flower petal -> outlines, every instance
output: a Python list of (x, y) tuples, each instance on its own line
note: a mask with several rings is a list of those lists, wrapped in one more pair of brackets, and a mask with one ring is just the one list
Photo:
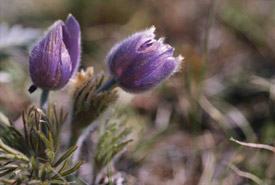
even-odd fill
[(165, 51), (160, 52), (160, 49), (156, 47), (153, 51), (147, 54), (138, 54), (134, 60), (132, 62), (127, 68), (124, 72), (125, 73), (121, 75), (118, 80), (124, 81), (128, 81), (126, 80), (137, 78), (145, 76), (148, 74), (149, 74), (155, 69), (162, 65), (166, 61), (168, 57), (172, 57), (174, 49), (171, 47), (169, 48)]
[(120, 85), (123, 89), (127, 89), (128, 92), (137, 93), (143, 92), (149, 90), (153, 88), (172, 75), (177, 67), (178, 63), (177, 59), (173, 58), (175, 57), (171, 57), (165, 60), (167, 61), (165, 62), (160, 66), (152, 71), (147, 76), (143, 76), (143, 78), (140, 78), (133, 81), (132, 82), (130, 81), (120, 83)]
[(70, 56), (68, 50), (66, 48), (64, 43), (62, 43), (61, 53), (61, 57), (59, 63), (56, 73), (56, 82), (55, 87), (64, 87), (68, 82), (71, 76), (72, 72), (72, 64)]
[[(122, 71), (125, 71), (132, 62), (132, 60), (136, 58), (137, 53), (136, 53), (139, 48), (143, 46), (141, 45), (148, 40), (152, 39), (153, 40), (155, 36), (154, 33), (155, 28), (153, 27), (149, 29), (144, 31), (139, 32), (129, 37), (123, 41), (117, 44), (113, 47), (109, 53), (108, 58), (107, 56), (108, 68), (109, 72), (117, 79), (118, 78), (122, 75)], [(115, 70), (112, 69), (117, 69)]]
[(72, 65), (72, 75), (76, 72), (80, 62), (81, 42), (80, 27), (78, 21), (70, 14), (69, 14), (65, 24), (63, 27), (63, 40), (68, 51), (71, 59)]
[(59, 20), (54, 23), (46, 34), (31, 51), (29, 60), (30, 64), (30, 74), (33, 81), (36, 85), (44, 89), (56, 88), (56, 80), (59, 69), (59, 65), (61, 61), (62, 45), (63, 41), (62, 36), (62, 26), (63, 22)]

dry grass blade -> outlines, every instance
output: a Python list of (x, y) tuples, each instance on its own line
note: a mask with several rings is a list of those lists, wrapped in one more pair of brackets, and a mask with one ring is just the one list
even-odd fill
[(255, 148), (265, 149), (273, 152), (274, 154), (275, 152), (275, 147), (267, 145), (261, 144), (252, 143), (248, 143), (242, 142), (237, 140), (232, 137), (231, 136), (230, 140), (241, 145)]
[(230, 164), (230, 168), (238, 175), (242, 177), (248, 178), (249, 179), (255, 182), (260, 185), (264, 185), (265, 184), (261, 179), (254, 175), (250, 173), (242, 171), (236, 167), (236, 166), (232, 164), (231, 166)]
[(11, 126), (8, 118), (1, 112), (0, 113), (0, 123), (2, 123), (7, 126)]
[(229, 137), (229, 135), (236, 135), (236, 133), (231, 128), (227, 120), (221, 111), (218, 110), (204, 95), (202, 95), (199, 102), (201, 106), (209, 115), (218, 125), (227, 136)]
[(215, 152), (211, 149), (214, 145), (215, 147), (215, 141), (213, 136), (210, 132), (206, 132), (208, 133), (203, 134), (202, 139), (202, 144), (206, 146), (206, 150), (202, 153), (202, 159), (203, 171), (200, 180), (198, 184), (201, 185), (211, 184), (213, 178), (215, 167), (217, 160), (217, 158)]

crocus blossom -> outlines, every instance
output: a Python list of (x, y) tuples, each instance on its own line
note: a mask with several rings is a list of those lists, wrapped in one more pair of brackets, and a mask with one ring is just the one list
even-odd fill
[(107, 59), (107, 63), (109, 72), (119, 86), (126, 91), (130, 92), (135, 93), (143, 92), (151, 89), (155, 87), (173, 74), (178, 70), (181, 63), (183, 57), (179, 56), (175, 58), (173, 56), (174, 48), (169, 45), (164, 43), (164, 38), (157, 39), (156, 41), (154, 32), (156, 27), (152, 27), (149, 29), (144, 31), (138, 32), (114, 46), (109, 53)]
[(75, 18), (70, 14), (67, 19), (65, 23), (60, 20), (56, 21), (49, 29), (41, 40), (35, 45), (31, 51), (29, 61), (29, 65), (30, 75), (33, 82), (36, 86), (41, 88), (44, 90), (55, 90), (59, 89), (63, 87), (67, 84), (69, 80), (76, 71), (78, 67), (80, 59), (80, 28), (79, 24)]

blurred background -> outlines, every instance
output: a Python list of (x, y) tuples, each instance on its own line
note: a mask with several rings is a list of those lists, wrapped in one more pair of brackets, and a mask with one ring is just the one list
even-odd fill
[(167, 42), (175, 48), (175, 56), (180, 54), (185, 57), (182, 70), (156, 89), (148, 93), (139, 95), (131, 95), (121, 91), (117, 111), (127, 115), (127, 123), (132, 129), (131, 136), (134, 141), (128, 146), (127, 150), (115, 163), (116, 169), (126, 173), (133, 184), (162, 185), (224, 184), (229, 185), (262, 184), (275, 184), (275, 155), (270, 151), (242, 146), (230, 141), (230, 137), (246, 142), (275, 145), (275, 1), (269, 0), (142, 0), (20, 0), (0, 0), (0, 111), (14, 122), (19, 118), (23, 109), (39, 100), (39, 93), (29, 94), (27, 90), (31, 83), (28, 71), (28, 51), (38, 37), (57, 19), (65, 20), (69, 12), (80, 22), (82, 34), (82, 52), (81, 69), (93, 66), (97, 72), (106, 71), (105, 58), (111, 47), (119, 41), (135, 32), (155, 25), (157, 37), (164, 36)]

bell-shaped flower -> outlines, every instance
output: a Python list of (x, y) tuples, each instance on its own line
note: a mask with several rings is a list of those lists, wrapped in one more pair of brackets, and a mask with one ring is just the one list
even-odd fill
[(51, 26), (42, 39), (37, 42), (31, 51), (29, 59), (29, 69), (31, 78), (34, 84), (44, 90), (56, 90), (61, 88), (65, 86), (74, 73), (76, 72), (79, 65), (80, 57), (80, 28), (79, 24), (75, 18), (70, 14), (67, 19), (65, 23), (60, 20), (57, 21)]
[(155, 87), (165, 80), (177, 71), (180, 67), (181, 62), (183, 57), (179, 56), (175, 58), (173, 55), (174, 48), (169, 45), (164, 43), (164, 38), (157, 39), (156, 41), (154, 32), (156, 27), (152, 27), (149, 29), (144, 31), (138, 32), (114, 46), (111, 50), (107, 58), (107, 63), (109, 72), (113, 78), (116, 83), (123, 89), (128, 92), (137, 93), (146, 91), (151, 89)]

